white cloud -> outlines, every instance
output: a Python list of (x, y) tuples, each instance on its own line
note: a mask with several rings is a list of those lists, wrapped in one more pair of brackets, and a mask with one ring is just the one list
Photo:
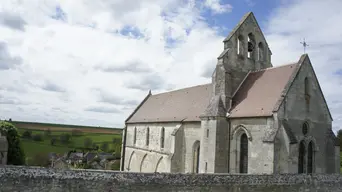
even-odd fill
[[(5, 0), (0, 3), (0, 14), (7, 16), (0, 21), (0, 40), (4, 48), (1, 57), (21, 62), (12, 67), (8, 67), (4, 70), (0, 70), (0, 119), (9, 118), (23, 120), (122, 127), (125, 119), (133, 110), (135, 102), (140, 102), (153, 87), (152, 93), (210, 82), (210, 78), (206, 78), (215, 67), (217, 57), (223, 49), (222, 41), (224, 37), (219, 35), (216, 29), (210, 28), (201, 14), (204, 8), (215, 14), (229, 12), (232, 7), (217, 0), (206, 0), (201, 3), (193, 0), (146, 0), (142, 1), (130, 0), (93, 1), (89, 0), (43, 0), (17, 1)], [(297, 60), (302, 53), (301, 40), (305, 37), (309, 44), (308, 52), (327, 99), (334, 118), (334, 126), (342, 126), (341, 77), (333, 74), (336, 70), (341, 69), (342, 29), (339, 23), (342, 16), (338, 8), (342, 6), (340, 0), (317, 1), (306, 0), (302, 1), (284, 1), (284, 6), (274, 10), (265, 27), (266, 37), (273, 53), (273, 64), (278, 65)]]
[(342, 26), (338, 24), (341, 23), (342, 15), (340, 8), (342, 5), (342, 1), (338, 0), (329, 0), (325, 1), (315, 0), (302, 0), (300, 1), (287, 1), (279, 8), (272, 13), (266, 27), (266, 37), (273, 54), (272, 60), (274, 65), (284, 64), (293, 61), (303, 53), (303, 48), (300, 43), (305, 38), (308, 44), (307, 51), (310, 58), (334, 119), (333, 124), (334, 128), (342, 129), (342, 102), (341, 98), (342, 92), (342, 76), (335, 73), (342, 68), (342, 58), (341, 54), (342, 46)]
[[(15, 58), (21, 61), (20, 65), (0, 71), (0, 94), (2, 98), (0, 118), (8, 118), (31, 121), (37, 121), (122, 127), (126, 118), (132, 111), (136, 102), (140, 102), (146, 95), (151, 88), (154, 93), (176, 88), (210, 82), (207, 78), (201, 77), (208, 62), (214, 67), (216, 63), (211, 59), (217, 57), (223, 48), (222, 41), (223, 37), (218, 36), (215, 30), (209, 28), (200, 14), (204, 6), (181, 0), (168, 0), (162, 1), (152, 0), (138, 1), (132, 0), (94, 1), (86, 0), (64, 1), (49, 0), (9, 1), (0, 3), (0, 13), (9, 13), (12, 19), (8, 19), (0, 25), (0, 37), (6, 49), (2, 57), (9, 59)], [(194, 76), (187, 75), (194, 72)], [(132, 33), (124, 36), (123, 33)]]
[(233, 7), (229, 4), (225, 4), (221, 3), (221, 0), (205, 0), (205, 4), (204, 5), (209, 8), (214, 12), (212, 13), (218, 14), (226, 12), (230, 12), (231, 11)]

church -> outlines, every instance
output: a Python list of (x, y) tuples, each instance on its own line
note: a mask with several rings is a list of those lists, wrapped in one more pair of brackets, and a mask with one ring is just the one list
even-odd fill
[(206, 173), (278, 174), (283, 173), (340, 173), (340, 149), (338, 140), (332, 129), (332, 117), (308, 55), (304, 54), (292, 63), (273, 67), (271, 60), (272, 53), (253, 13), (249, 11), (223, 41), (223, 51), (218, 56), (215, 70), (213, 71), (211, 83), (153, 95), (150, 91), (147, 95), (126, 120), (123, 132), (123, 138), (121, 160), (121, 171), (136, 172)]

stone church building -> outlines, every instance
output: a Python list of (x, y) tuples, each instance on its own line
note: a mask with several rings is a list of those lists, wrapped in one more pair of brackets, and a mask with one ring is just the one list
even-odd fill
[(278, 173), (334, 173), (340, 171), (340, 165), (339, 142), (332, 130), (332, 117), (321, 89), (308, 55), (304, 54), (296, 62), (276, 67), (272, 66), (271, 57), (272, 53), (264, 36), (252, 12), (245, 15), (240, 22), (223, 41), (224, 47), (222, 53), (218, 56), (216, 67), (213, 73), (211, 83), (153, 95), (149, 92), (146, 97), (126, 120), (123, 135), (121, 170), (133, 172), (221, 173), (273, 174)]

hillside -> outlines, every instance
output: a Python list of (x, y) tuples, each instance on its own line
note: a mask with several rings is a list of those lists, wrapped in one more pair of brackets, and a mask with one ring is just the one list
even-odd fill
[(71, 125), (63, 124), (57, 124), (47, 123), (33, 122), (15, 121), (11, 121), (12, 124), (19, 129), (24, 129), (41, 130), (45, 130), (49, 129), (52, 131), (71, 131), (75, 129), (78, 129), (85, 133), (94, 133), (113, 134), (121, 134), (123, 129), (119, 128), (100, 127), (90, 126)]

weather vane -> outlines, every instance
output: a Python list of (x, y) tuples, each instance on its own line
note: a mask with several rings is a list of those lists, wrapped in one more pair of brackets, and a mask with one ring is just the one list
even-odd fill
[(306, 51), (306, 47), (309, 46), (306, 42), (305, 39), (305, 37), (303, 42), (299, 42), (303, 45), (304, 51), (304, 55)]

